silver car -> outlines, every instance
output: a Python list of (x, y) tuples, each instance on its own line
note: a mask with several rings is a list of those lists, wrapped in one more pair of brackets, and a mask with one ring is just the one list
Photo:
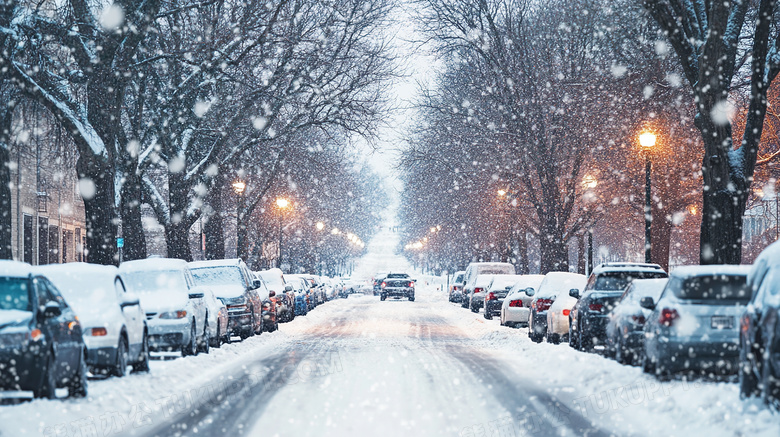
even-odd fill
[(645, 324), (645, 356), (643, 362), (644, 371), (665, 378), (676, 372), (705, 372), (709, 374), (726, 374), (736, 372), (739, 355), (739, 320), (752, 294), (745, 282), (750, 267), (729, 265), (679, 267), (673, 272), (657, 303), (650, 296), (640, 299), (641, 306), (652, 311)]
[(630, 283), (616, 304), (614, 309), (609, 313), (606, 330), (607, 338), (607, 352), (615, 358), (620, 364), (639, 364), (644, 354), (644, 342), (645, 338), (644, 329), (645, 322), (652, 312), (640, 306), (641, 298), (650, 297), (655, 301), (659, 298), (668, 280), (667, 278), (658, 278), (656, 279), (636, 279)]

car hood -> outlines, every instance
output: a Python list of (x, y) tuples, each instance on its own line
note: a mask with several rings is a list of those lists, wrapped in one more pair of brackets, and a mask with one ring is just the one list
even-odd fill
[(216, 297), (221, 298), (234, 298), (244, 296), (245, 290), (241, 285), (235, 284), (223, 284), (221, 285), (212, 285), (211, 288), (216, 296)]
[(33, 315), (31, 311), (11, 310), (0, 310), (0, 331), (10, 328), (26, 327), (29, 325)]
[(183, 310), (187, 307), (188, 301), (188, 295), (182, 292), (157, 292), (155, 293), (139, 293), (139, 297), (142, 307), (145, 312), (159, 312)]

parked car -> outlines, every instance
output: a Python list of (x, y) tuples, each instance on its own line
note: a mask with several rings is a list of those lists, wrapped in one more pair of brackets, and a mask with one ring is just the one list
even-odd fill
[(578, 287), (585, 279), (583, 275), (567, 272), (551, 272), (546, 274), (537, 291), (526, 291), (532, 297), (531, 304), (531, 312), (529, 318), (529, 337), (533, 341), (540, 342), (545, 338), (547, 330), (547, 312), (559, 296), (567, 295), (570, 290)]
[(643, 279), (664, 278), (669, 275), (657, 264), (634, 263), (605, 263), (596, 267), (589, 277), (584, 291), (575, 293), (572, 297), (580, 299), (570, 313), (570, 330), (569, 345), (578, 350), (590, 351), (596, 346), (604, 346), (606, 342), (606, 326), (609, 314), (629, 283), (635, 279)]
[(275, 302), (277, 309), (277, 315), (281, 322), (288, 322), (293, 320), (295, 316), (294, 306), (295, 302), (295, 293), (292, 286), (285, 283), (284, 276), (281, 270), (277, 268), (273, 268), (265, 271), (256, 272), (265, 283), (269, 290), (275, 292)]
[(738, 322), (751, 298), (751, 293), (746, 281), (750, 266), (719, 265), (678, 267), (672, 274), (657, 302), (649, 296), (640, 300), (641, 306), (652, 311), (645, 324), (645, 356), (643, 362), (643, 371), (665, 377), (680, 371), (714, 374), (736, 373), (739, 359), (739, 331)]
[(485, 298), (487, 295), (487, 290), (496, 275), (490, 274), (483, 274), (478, 276), (469, 292), (466, 297), (469, 299), (469, 308), (474, 313), (478, 313), (481, 308), (483, 307)]
[(381, 293), (381, 284), (385, 279), (387, 275), (386, 273), (377, 273), (372, 280), (373, 294), (375, 296), (379, 296)]
[(297, 278), (302, 281), (303, 286), (306, 300), (307, 308), (307, 313), (312, 310), (316, 307), (318, 303), (317, 294), (315, 290), (316, 283), (314, 281), (311, 277), (307, 275), (302, 275), (297, 274), (293, 275), (288, 275), (293, 278)]
[(569, 332), (569, 317), (571, 310), (577, 303), (577, 299), (569, 294), (573, 289), (580, 292), (584, 289), (587, 279), (584, 275), (580, 275), (579, 281), (574, 280), (570, 283), (566, 285), (569, 289), (557, 294), (557, 296), (547, 312), (547, 318), (545, 338), (547, 342), (557, 344), (563, 341), (568, 342)]
[(405, 273), (389, 273), (385, 278), (380, 285), (380, 300), (384, 301), (388, 297), (408, 298), (409, 301), (415, 301), (415, 280)]
[(530, 314), (532, 297), (525, 292), (529, 289), (534, 291), (538, 290), (539, 286), (544, 278), (544, 275), (522, 275), (518, 281), (513, 286), (504, 300), (501, 307), (500, 320), (500, 325), (513, 327), (517, 325), (524, 326), (528, 326)]
[(619, 363), (633, 365), (641, 362), (644, 356), (644, 325), (651, 312), (647, 309), (640, 307), (641, 298), (648, 297), (657, 302), (667, 282), (667, 277), (657, 279), (638, 279), (631, 282), (617, 302), (615, 307), (608, 317), (609, 318), (606, 329), (607, 339), (607, 348), (609, 355), (614, 356)]
[(44, 275), (53, 282), (77, 315), (82, 327), (84, 342), (87, 348), (87, 365), (93, 374), (103, 373), (121, 377), (126, 375), (128, 366), (132, 366), (133, 372), (149, 371), (149, 346), (145, 312), (142, 308), (138, 295), (128, 291), (116, 267), (82, 263), (69, 263), (67, 264), (54, 264), (38, 267), (37, 271)]
[(740, 354), (739, 377), (741, 397), (761, 396), (766, 403), (776, 405), (780, 400), (780, 243), (773, 243), (762, 252), (756, 260), (748, 276), (748, 285), (752, 293), (751, 299), (740, 321)]
[(209, 288), (203, 288), (204, 292), (204, 300), (207, 311), (207, 329), (211, 340), (210, 347), (220, 348), (222, 343), (230, 343), (230, 335), (228, 309), (224, 303), (218, 299), (213, 291)]
[(500, 315), (502, 304), (512, 286), (523, 276), (521, 275), (494, 275), (492, 280), (488, 286), (483, 302), (484, 312), (484, 317), (490, 321), (494, 316)]
[(450, 286), (449, 295), (449, 302), (453, 302), (456, 303), (461, 302), (463, 295), (463, 288), (465, 275), (465, 271), (457, 271), (453, 276), (453, 282)]
[(208, 349), (209, 339), (204, 288), (197, 285), (185, 261), (176, 259), (152, 258), (125, 262), (121, 264), (119, 269), (128, 289), (139, 296), (141, 305), (146, 313), (149, 343), (151, 351), (180, 351), (182, 356), (193, 355)]
[(241, 259), (221, 260), (197, 261), (189, 264), (195, 279), (198, 284), (212, 289), (217, 297), (228, 309), (230, 335), (244, 339), (254, 335), (260, 335), (264, 329), (264, 313), (263, 305), (266, 300), (271, 301), (262, 281), (254, 276)]
[(290, 275), (284, 274), (285, 283), (291, 287), (295, 297), (294, 309), (296, 316), (304, 316), (308, 314), (308, 309), (305, 285), (303, 279)]
[(464, 281), (461, 305), (462, 308), (470, 308), (471, 300), (476, 281), (480, 275), (489, 274), (516, 274), (515, 269), (513, 265), (509, 263), (496, 263), (476, 262), (468, 265), (464, 274)]
[(32, 391), (34, 397), (56, 398), (56, 388), (67, 388), (70, 396), (85, 397), (88, 391), (87, 370), (87, 348), (83, 339), (82, 327), (75, 313), (52, 283), (26, 263), (11, 261), (0, 261), (0, 370), (0, 389)]

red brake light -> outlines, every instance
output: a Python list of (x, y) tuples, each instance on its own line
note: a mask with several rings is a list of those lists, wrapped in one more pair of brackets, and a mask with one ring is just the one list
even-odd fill
[(523, 307), (523, 305), (522, 300), (512, 300), (514, 301), (510, 301), (509, 306), (510, 307)]
[(673, 321), (679, 317), (679, 315), (675, 309), (664, 308), (661, 313), (660, 320), (659, 318), (659, 323), (663, 325), (668, 327), (672, 325)]
[(596, 303), (593, 303), (589, 304), (589, 310), (592, 311), (598, 312), (602, 312), (603, 309), (603, 305), (601, 304)]
[(568, 309), (564, 309), (562, 312), (563, 316), (569, 316), (570, 312), (570, 310)]
[(536, 310), (539, 311), (546, 311), (550, 308), (554, 301), (551, 299), (538, 299), (536, 302)]
[(642, 325), (645, 324), (645, 317), (641, 315), (634, 315), (633, 314), (632, 319), (634, 323)]
[(474, 291), (475, 295), (477, 293), (482, 293), (484, 291), (483, 288), (475, 288)]
[(493, 292), (489, 292), (491, 293), (488, 293), (487, 300), (495, 300), (497, 299), (494, 293)]
[(386, 288), (387, 285), (386, 282), (382, 282), (381, 284), (381, 288)]
[(408, 287), (414, 288), (415, 287), (415, 283), (412, 281), (410, 281), (408, 285)]

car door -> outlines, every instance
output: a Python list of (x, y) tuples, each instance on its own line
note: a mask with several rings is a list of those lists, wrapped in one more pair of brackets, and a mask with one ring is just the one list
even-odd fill
[(146, 316), (142, 312), (139, 299), (127, 290), (124, 283), (120, 277), (116, 277), (114, 281), (114, 287), (127, 331), (129, 347), (133, 352), (141, 352), (139, 348), (143, 340), (143, 324)]
[(56, 340), (57, 366), (56, 378), (63, 378), (69, 376), (78, 365), (83, 342), (81, 328), (75, 313), (67, 304), (65, 300), (53, 284), (47, 279), (43, 277), (38, 278), (38, 285), (46, 298), (47, 302), (55, 302), (59, 306), (61, 314), (53, 318), (49, 321), (52, 325), (53, 330), (57, 332), (55, 335)]

